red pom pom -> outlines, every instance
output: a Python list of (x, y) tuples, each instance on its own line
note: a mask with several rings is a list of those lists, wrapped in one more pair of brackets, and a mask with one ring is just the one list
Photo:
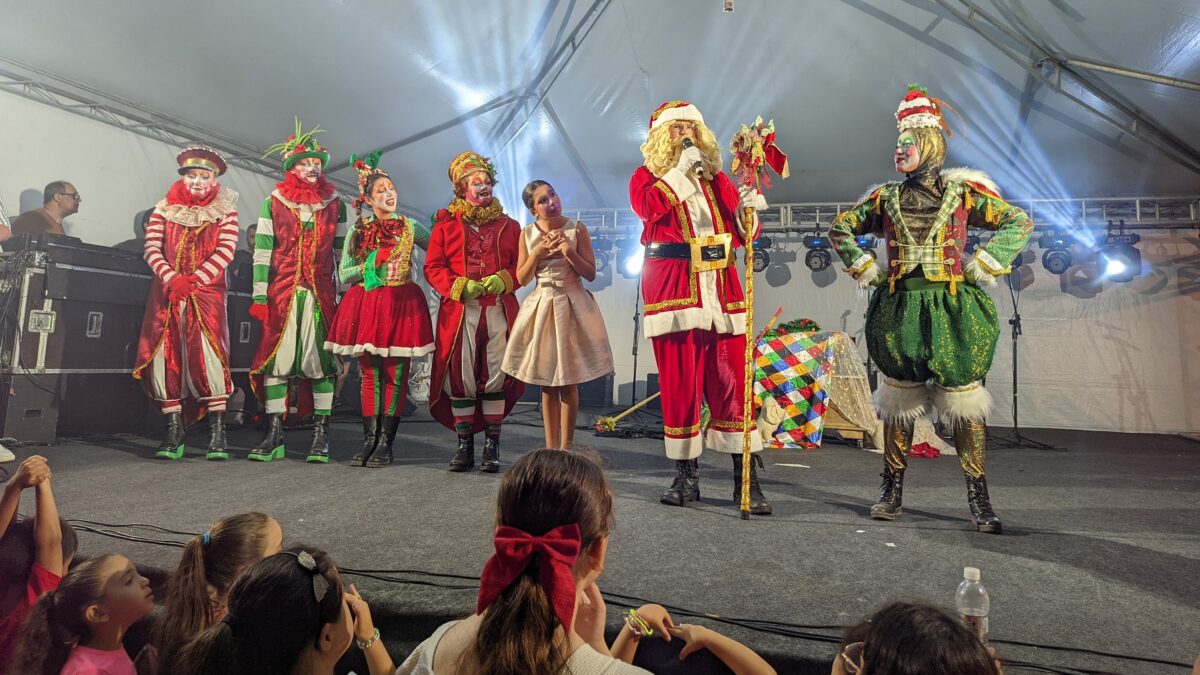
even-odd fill
[(306, 146), (302, 145), (298, 145), (295, 149), (294, 153), (300, 153), (307, 152)]

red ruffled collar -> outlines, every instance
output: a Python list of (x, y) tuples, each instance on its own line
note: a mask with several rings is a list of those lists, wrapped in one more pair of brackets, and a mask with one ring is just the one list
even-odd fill
[(220, 190), (219, 184), (214, 183), (211, 191), (199, 198), (194, 197), (187, 188), (182, 179), (178, 179), (170, 188), (165, 198), (167, 203), (171, 205), (181, 205), (190, 207), (197, 206), (206, 206), (214, 200)]
[(406, 224), (405, 220), (398, 216), (394, 215), (382, 220), (377, 219), (365, 220), (357, 225), (355, 231), (356, 257), (360, 260), (364, 260), (371, 252), (392, 241), (401, 234)]
[(335, 191), (335, 187), (327, 181), (322, 174), (314, 185), (310, 185), (289, 172), (282, 181), (275, 185), (279, 192), (285, 199), (296, 204), (318, 204), (328, 201)]

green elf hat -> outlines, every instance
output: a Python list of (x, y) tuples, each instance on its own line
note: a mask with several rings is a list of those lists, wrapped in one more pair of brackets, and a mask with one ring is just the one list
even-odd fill
[(272, 154), (279, 153), (282, 158), (284, 171), (289, 171), (297, 161), (308, 158), (316, 158), (320, 160), (323, 166), (329, 164), (330, 156), (327, 149), (315, 142), (314, 137), (323, 131), (318, 126), (307, 132), (302, 131), (301, 122), (296, 117), (295, 122), (295, 133), (285, 141), (270, 147), (263, 156), (264, 159)]

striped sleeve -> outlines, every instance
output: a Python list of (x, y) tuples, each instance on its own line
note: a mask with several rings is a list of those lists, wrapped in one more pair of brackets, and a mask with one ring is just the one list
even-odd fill
[(408, 224), (412, 229), (415, 246), (424, 251), (428, 249), (430, 238), (430, 230), (426, 228), (417, 220), (413, 218), (408, 218)]
[(253, 265), (252, 271), (253, 279), (252, 295), (255, 303), (263, 304), (267, 303), (267, 292), (270, 275), (271, 260), (275, 244), (271, 206), (273, 197), (268, 196), (264, 201), (259, 217), (254, 244)]
[(144, 258), (155, 276), (165, 285), (178, 275), (163, 255), (163, 247), (165, 227), (165, 219), (156, 209), (152, 214), (146, 227), (144, 245)]
[(231, 262), (234, 256), (239, 235), (239, 229), (236, 210), (232, 210), (226, 214), (221, 223), (216, 246), (213, 252), (209, 256), (198, 268), (196, 273), (203, 285), (209, 285), (223, 274)]
[(339, 281), (343, 284), (350, 284), (363, 280), (363, 264), (358, 262), (351, 251), (354, 233), (356, 228), (352, 226), (348, 234), (344, 238), (338, 272)]

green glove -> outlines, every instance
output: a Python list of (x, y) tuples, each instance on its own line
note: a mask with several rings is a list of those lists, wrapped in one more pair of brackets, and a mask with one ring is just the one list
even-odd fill
[(468, 280), (464, 286), (462, 296), (469, 299), (477, 299), (486, 292), (486, 287), (482, 284), (473, 280)]
[(494, 274), (483, 278), (480, 282), (485, 290), (489, 293), (498, 295), (502, 293), (506, 290), (505, 284), (502, 278)]

